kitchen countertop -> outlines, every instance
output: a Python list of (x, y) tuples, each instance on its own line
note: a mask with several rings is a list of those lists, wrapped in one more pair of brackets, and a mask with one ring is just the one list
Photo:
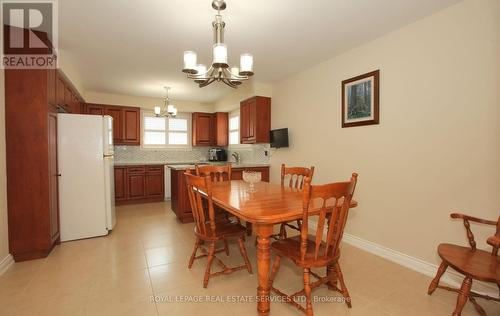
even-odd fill
[[(125, 166), (148, 165), (165, 165), (171, 169), (176, 170), (181, 170), (190, 169), (194, 168), (195, 164), (202, 165), (224, 165), (228, 162), (211, 162), (203, 161), (201, 162), (167, 162), (169, 163), (163, 162), (115, 162), (114, 166)], [(251, 162), (235, 163), (231, 162), (233, 168), (239, 168), (262, 167), (268, 167), (271, 165), (267, 163), (249, 163)]]

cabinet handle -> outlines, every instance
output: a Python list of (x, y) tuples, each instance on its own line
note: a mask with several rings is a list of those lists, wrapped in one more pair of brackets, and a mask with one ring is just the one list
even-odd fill
[(55, 176), (60, 177), (61, 177), (61, 173), (59, 173)]

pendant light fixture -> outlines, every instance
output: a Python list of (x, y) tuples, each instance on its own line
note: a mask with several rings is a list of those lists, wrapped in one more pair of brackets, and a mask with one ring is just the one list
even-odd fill
[(228, 63), (228, 58), (227, 47), (224, 43), (224, 34), (225, 22), (222, 21), (222, 17), (219, 12), (227, 7), (224, 0), (214, 0), (211, 5), (218, 12), (212, 24), (214, 33), (214, 44), (212, 50), (212, 65), (208, 68), (202, 64), (197, 64), (197, 54), (193, 51), (184, 51), (184, 62), (183, 71), (189, 79), (193, 79), (200, 87), (204, 87), (216, 81), (222, 82), (231, 87), (235, 88), (243, 82), (241, 81), (248, 80), (253, 74), (253, 56), (247, 53), (240, 55), (240, 67), (230, 67)]
[(166, 91), (166, 95), (164, 99), (163, 109), (161, 106), (155, 106), (154, 108), (154, 112), (157, 117), (162, 117), (160, 116), (169, 117), (175, 117), (177, 114), (177, 109), (174, 105), (170, 104), (170, 99), (168, 93), (170, 89), (170, 87), (163, 87)]

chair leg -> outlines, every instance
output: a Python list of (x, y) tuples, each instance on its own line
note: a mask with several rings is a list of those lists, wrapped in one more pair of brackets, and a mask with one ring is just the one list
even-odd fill
[(195, 243), (194, 249), (189, 261), (188, 268), (191, 269), (196, 255), (198, 247), (199, 249), (200, 244), (200, 240), (197, 236)]
[(307, 316), (313, 316), (313, 312), (312, 305), (311, 296), (310, 277), (310, 271), (308, 268), (304, 268), (303, 273), (304, 288), (306, 299), (306, 307), (305, 312)]
[(203, 286), (205, 288), (207, 288), (209, 280), (210, 274), (211, 266), (213, 262), (215, 251), (215, 241), (211, 241), (209, 247), (208, 256), (208, 260), (206, 269), (204, 277)]
[(434, 292), (437, 287), (439, 283), (440, 279), (446, 270), (448, 266), (448, 265), (446, 262), (442, 261), (437, 271), (437, 273), (435, 277), (431, 282), (428, 289), (428, 295), (430, 295)]
[(281, 258), (280, 256), (276, 256), (276, 257), (273, 264), (269, 281), (269, 283), (270, 289), (273, 285), (273, 283), (278, 271), (280, 266)]
[(338, 278), (336, 275), (335, 269), (335, 265), (328, 265), (326, 269), (326, 273), (330, 280), (327, 283), (328, 288), (331, 290), (336, 290), (337, 288), (337, 284)]
[(248, 256), (244, 243), (244, 237), (240, 237), (238, 240), (238, 243), (241, 254), (245, 262), (246, 267), (249, 273), (251, 274), (253, 273), (252, 270), (251, 264), (249, 260)]
[(229, 248), (228, 243), (226, 239), (224, 239), (224, 247), (226, 255), (227, 256), (229, 256), (230, 255), (229, 250)]
[(470, 292), (472, 284), (472, 279), (468, 277), (465, 277), (461, 287), (459, 297), (458, 295), (456, 306), (452, 316), (460, 316), (464, 306), (466, 303), (468, 299)]
[(335, 270), (336, 276), (339, 282), (341, 287), (340, 289), (343, 296), (348, 307), (349, 308), (351, 308), (352, 307), (351, 298), (345, 283), (341, 269), (339, 264), (338, 262), (335, 266)]
[(279, 239), (283, 239), (287, 238), (286, 226), (285, 223), (282, 223), (280, 226), (280, 228)]

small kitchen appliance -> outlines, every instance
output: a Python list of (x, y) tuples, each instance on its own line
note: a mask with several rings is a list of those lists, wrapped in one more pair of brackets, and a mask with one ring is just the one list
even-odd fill
[(227, 161), (227, 153), (225, 149), (219, 148), (210, 148), (209, 151), (209, 161)]

